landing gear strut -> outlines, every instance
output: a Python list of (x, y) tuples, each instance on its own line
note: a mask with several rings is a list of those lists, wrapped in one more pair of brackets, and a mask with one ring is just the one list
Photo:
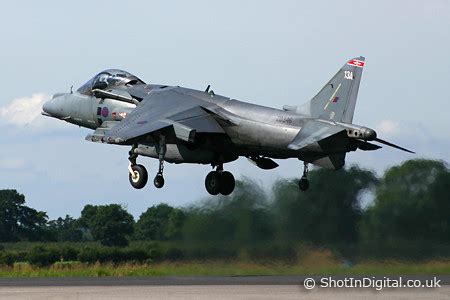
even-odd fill
[(231, 173), (227, 171), (223, 171), (223, 163), (217, 166), (216, 170), (211, 172), (206, 176), (205, 181), (205, 187), (209, 194), (214, 195), (218, 195), (219, 193), (223, 195), (230, 195), (233, 191), (235, 187), (235, 181), (234, 177)]
[(129, 159), (130, 163), (128, 168), (129, 172), (129, 179), (130, 183), (134, 188), (138, 189), (142, 189), (146, 184), (148, 180), (148, 174), (146, 169), (143, 165), (137, 164), (136, 165), (136, 160), (138, 156), (138, 155), (134, 153), (135, 146), (133, 146), (129, 153)]
[[(133, 146), (129, 153), (129, 159), (130, 163), (128, 168), (129, 172), (129, 180), (132, 186), (137, 189), (142, 189), (146, 184), (148, 180), (148, 174), (146, 168), (142, 165), (135, 163), (138, 156), (135, 152), (137, 145), (133, 145)], [(158, 147), (157, 147), (159, 163), (158, 173), (156, 175), (154, 179), (154, 184), (156, 188), (162, 188), (165, 182), (163, 177), (164, 161), (166, 150), (165, 136), (161, 136)]]
[(165, 182), (164, 179), (163, 175), (164, 165), (164, 158), (166, 153), (166, 149), (165, 136), (161, 136), (160, 139), (158, 151), (159, 167), (158, 172), (155, 177), (154, 180), (154, 186), (157, 188), (161, 188), (163, 187)]
[(309, 186), (309, 181), (307, 178), (309, 170), (308, 169), (308, 163), (305, 162), (304, 164), (304, 168), (303, 175), (299, 181), (298, 186), (299, 184), (299, 188), (301, 191), (305, 191), (308, 190)]

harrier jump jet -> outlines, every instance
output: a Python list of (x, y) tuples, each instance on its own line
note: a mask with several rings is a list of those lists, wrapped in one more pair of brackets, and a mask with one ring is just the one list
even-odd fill
[(352, 123), (360, 82), (365, 61), (364, 57), (357, 57), (346, 62), (342, 68), (332, 77), (312, 100), (300, 106), (285, 106), (281, 109), (271, 108), (239, 101), (216, 94), (208, 87), (203, 91), (174, 86), (147, 84), (137, 77), (125, 71), (112, 69), (101, 72), (74, 92), (55, 95), (43, 105), (43, 115), (95, 130), (85, 138), (93, 142), (129, 146), (129, 181), (134, 188), (141, 189), (146, 185), (148, 178), (147, 169), (136, 161), (139, 155), (159, 159), (159, 168), (153, 184), (158, 188), (164, 187), (163, 162), (209, 164), (215, 169), (206, 176), (205, 187), (211, 195), (228, 195), (233, 192), (235, 185), (234, 175), (224, 169), (224, 164), (243, 156), (261, 169), (273, 169), (279, 165), (272, 159), (296, 158), (304, 162), (303, 175), (299, 181), (299, 189), (308, 190), (308, 163), (331, 169), (339, 169), (344, 166), (346, 153), (357, 150), (369, 151), (381, 148), (376, 142), (408, 152), (413, 152), (378, 138), (376, 132), (372, 129)]

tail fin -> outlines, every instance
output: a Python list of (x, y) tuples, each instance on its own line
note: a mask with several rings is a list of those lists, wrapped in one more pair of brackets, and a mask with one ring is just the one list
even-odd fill
[(354, 112), (363, 68), (365, 63), (365, 58), (361, 56), (350, 60), (343, 66), (319, 92), (311, 101), (295, 109), (299, 113), (309, 115), (316, 118), (328, 119), (341, 122), (350, 123), (352, 122)]

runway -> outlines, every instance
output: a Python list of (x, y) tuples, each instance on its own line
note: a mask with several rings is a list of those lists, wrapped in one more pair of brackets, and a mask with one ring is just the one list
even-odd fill
[[(337, 299), (450, 299), (450, 276), (440, 276), (442, 287), (438, 288), (405, 288), (395, 289), (391, 288), (378, 291), (372, 288), (316, 288), (308, 291), (303, 285), (306, 276), (247, 276), (229, 277), (213, 276), (211, 277), (122, 277), (118, 278), (108, 277), (86, 278), (4, 278), (0, 279), (0, 299), (140, 299), (256, 299), (327, 299), (331, 297)], [(425, 280), (432, 276), (408, 276), (407, 278)], [(333, 278), (344, 278), (339, 275)], [(320, 277), (314, 277), (317, 281)]]

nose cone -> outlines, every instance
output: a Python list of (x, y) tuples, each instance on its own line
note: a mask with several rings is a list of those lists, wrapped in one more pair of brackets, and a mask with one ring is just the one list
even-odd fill
[(42, 108), (45, 113), (49, 115), (52, 115), (52, 110), (53, 112), (51, 101), (53, 100), (49, 100), (47, 101), (43, 104)]
[(58, 110), (57, 105), (54, 100), (56, 99), (52, 99), (50, 100), (49, 100), (44, 103), (42, 108), (45, 114), (49, 116), (56, 117), (57, 117), (58, 113)]
[(64, 95), (59, 95), (55, 97), (53, 97), (49, 100), (44, 103), (42, 108), (44, 112), (43, 114), (49, 116), (57, 118), (61, 118), (65, 117), (64, 108)]

